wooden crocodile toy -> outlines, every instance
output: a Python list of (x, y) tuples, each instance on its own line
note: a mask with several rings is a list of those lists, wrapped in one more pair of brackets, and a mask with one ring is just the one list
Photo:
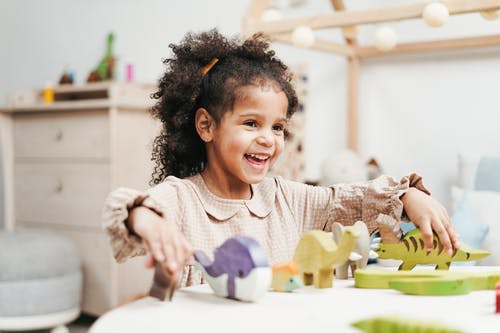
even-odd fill
[(492, 272), (470, 272), (439, 270), (427, 270), (427, 269), (407, 271), (394, 271), (371, 269), (358, 269), (355, 273), (355, 287), (359, 288), (380, 289), (394, 289), (407, 294), (416, 295), (442, 296), (453, 295), (463, 295), (475, 290), (494, 290), (497, 283), (500, 282), (500, 271)]
[(459, 248), (454, 249), (452, 255), (447, 254), (444, 249), (436, 234), (433, 235), (433, 249), (427, 253), (421, 232), (419, 228), (409, 231), (399, 240), (394, 233), (394, 226), (392, 220), (385, 218), (378, 218), (377, 222), (381, 236), (381, 240), (377, 247), (374, 249), (380, 259), (395, 259), (404, 261), (399, 267), (399, 270), (411, 270), (418, 264), (436, 264), (436, 269), (445, 270), (449, 269), (451, 262), (464, 261), (472, 261), (479, 260), (491, 254), (487, 251), (473, 248), (465, 244), (461, 244)]

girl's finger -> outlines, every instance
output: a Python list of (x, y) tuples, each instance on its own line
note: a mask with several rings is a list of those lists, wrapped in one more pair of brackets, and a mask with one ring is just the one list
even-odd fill
[(438, 236), (438, 237), (443, 248), (446, 253), (451, 256), (453, 254), (453, 250), (450, 238), (447, 230), (443, 224), (446, 223), (441, 220), (437, 219), (433, 219), (432, 225), (434, 230)]
[(430, 252), (433, 248), (433, 234), (430, 222), (428, 219), (425, 219), (419, 223), (419, 227), (421, 231), (425, 246), (427, 251)]
[(179, 267), (174, 249), (172, 245), (163, 243), (163, 247), (165, 255), (164, 266), (167, 269), (168, 273), (172, 275), (177, 274)]
[(153, 241), (155, 242), (150, 243), (150, 250), (155, 260), (159, 262), (163, 262), (165, 259), (165, 255), (164, 255), (162, 247), (161, 242), (157, 241)]
[(442, 208), (442, 219), (444, 222), (443, 224), (450, 238), (453, 247), (458, 248), (460, 245), (460, 241), (459, 243), (460, 236), (458, 232), (453, 224), (451, 219), (449, 215), (448, 216), (448, 212), (443, 206)]
[(452, 242), (454, 247), (457, 248), (460, 246), (460, 235), (457, 230), (455, 226), (452, 224), (450, 224), (447, 229), (449, 234), (450, 234)]
[(145, 267), (149, 269), (150, 269), (154, 268), (155, 262), (155, 260), (152, 254), (150, 254), (146, 256), (145, 263)]

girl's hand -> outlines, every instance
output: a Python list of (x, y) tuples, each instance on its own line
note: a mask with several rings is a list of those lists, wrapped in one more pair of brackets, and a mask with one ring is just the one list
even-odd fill
[(415, 188), (410, 188), (401, 198), (405, 210), (410, 220), (421, 229), (427, 251), (433, 250), (433, 230), (437, 235), (447, 255), (453, 255), (453, 247), (457, 248), (460, 245), (459, 240), (459, 235), (452, 223), (445, 208), (437, 201), (425, 193)]
[(161, 216), (146, 207), (137, 207), (129, 212), (128, 227), (146, 242), (148, 248), (154, 260), (160, 263), (164, 268), (173, 281), (177, 281), (181, 278), (183, 268), (193, 253), (192, 248), (175, 224), (166, 222)]

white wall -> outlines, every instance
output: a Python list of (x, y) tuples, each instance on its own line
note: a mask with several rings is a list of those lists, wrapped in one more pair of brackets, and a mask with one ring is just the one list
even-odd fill
[[(500, 116), (498, 98), (500, 83), (500, 48), (479, 51), (391, 57), (366, 61), (362, 65), (360, 106), (361, 118), (361, 152), (364, 157), (375, 156), (382, 165), (385, 172), (399, 177), (414, 169), (423, 174), (428, 186), (438, 199), (448, 204), (448, 189), (456, 174), (456, 154), (460, 151), (500, 151)], [(48, 81), (56, 82), (64, 67), (68, 66), (76, 72), (77, 83), (83, 83), (87, 75), (103, 55), (105, 36), (110, 31), (116, 32), (115, 52), (118, 56), (117, 79), (123, 81), (125, 60), (129, 58), (135, 61), (137, 81), (155, 82), (163, 72), (161, 60), (169, 55), (168, 43), (179, 41), (186, 31), (198, 31), (217, 26), (225, 34), (240, 33), (241, 19), (249, 1), (215, 0), (211, 1), (121, 0), (2, 0), (0, 6), (0, 104), (4, 104), (7, 91), (41, 88)], [(318, 179), (320, 163), (329, 152), (345, 146), (346, 74), (344, 59), (330, 54), (284, 46), (276, 46), (277, 54), (289, 64), (307, 63), (310, 70), (306, 149), (308, 163), (306, 172), (309, 179)], [(490, 22), (482, 20), (477, 14), (451, 18), (444, 28), (436, 29), (429, 28), (419, 20), (390, 24), (403, 41), (442, 37), (469, 36), (479, 33), (493, 34), (500, 32), (500, 21)], [(302, 10), (309, 14), (330, 10), (330, 1), (314, 0)], [(355, 1), (345, 0), (347, 8), (365, 8), (374, 5), (370, 0)], [(374, 27), (362, 27), (360, 41), (369, 44)], [(394, 4), (394, 0), (379, 0), (377, 4)], [(339, 32), (326, 32), (339, 41)]]
[(432, 193), (448, 205), (450, 198), (449, 188), (456, 180), (458, 153), (500, 153), (500, 117), (499, 98), (496, 91), (500, 86), (500, 52), (496, 52), (484, 52), (480, 54), (436, 54), (420, 58), (398, 58), (374, 61), (364, 63), (361, 88), (363, 92), (360, 106), (362, 122), (361, 130), (362, 134), (361, 143), (363, 153), (375, 155), (383, 164), (385, 171), (393, 175), (402, 175), (412, 169), (425, 176), (425, 181)]

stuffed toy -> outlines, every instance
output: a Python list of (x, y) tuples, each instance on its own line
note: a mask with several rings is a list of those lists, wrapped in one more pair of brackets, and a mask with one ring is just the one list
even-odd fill
[(381, 169), (376, 160), (372, 158), (367, 161), (365, 161), (357, 154), (351, 150), (343, 149), (344, 150), (335, 151), (326, 158), (322, 164), (321, 171), (321, 177), (319, 181), (319, 185), (327, 186), (339, 183), (347, 183), (363, 181), (373, 179), (381, 175)]

